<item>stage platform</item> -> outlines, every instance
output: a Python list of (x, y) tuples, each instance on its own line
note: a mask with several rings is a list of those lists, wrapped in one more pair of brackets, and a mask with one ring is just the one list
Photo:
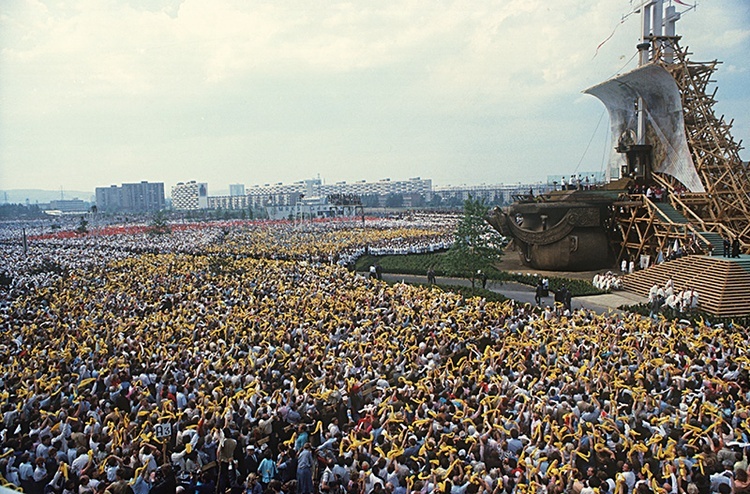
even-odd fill
[(717, 317), (750, 316), (750, 255), (742, 255), (738, 258), (727, 258), (719, 256), (700, 256), (696, 255), (665, 262), (622, 277), (624, 290), (647, 298), (650, 288), (655, 284), (662, 286), (671, 278), (676, 292), (691, 288), (698, 292), (700, 309)]

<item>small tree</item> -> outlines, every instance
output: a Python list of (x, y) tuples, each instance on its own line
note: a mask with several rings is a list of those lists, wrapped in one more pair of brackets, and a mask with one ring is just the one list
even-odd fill
[(486, 220), (488, 209), (483, 200), (475, 200), (470, 196), (464, 203), (464, 214), (456, 228), (454, 243), (447, 255), (448, 264), (451, 275), (463, 278), (470, 279), (473, 290), (477, 279), (481, 276), (480, 272), (486, 274), (496, 261), (501, 259), (505, 240)]
[(404, 201), (403, 194), (389, 194), (384, 205), (389, 208), (399, 208), (403, 206)]
[(379, 198), (378, 194), (366, 194), (361, 197), (362, 206), (370, 208), (374, 208), (379, 206)]
[(164, 212), (160, 210), (155, 213), (150, 224), (149, 233), (154, 234), (167, 234), (171, 233), (171, 229), (168, 224), (166, 216)]
[(86, 235), (88, 232), (88, 222), (83, 215), (80, 218), (79, 224), (75, 231), (80, 235)]

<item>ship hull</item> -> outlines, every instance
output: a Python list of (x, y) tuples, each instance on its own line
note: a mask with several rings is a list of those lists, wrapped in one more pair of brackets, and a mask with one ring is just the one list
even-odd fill
[(615, 262), (608, 233), (611, 205), (615, 197), (609, 194), (598, 194), (590, 192), (583, 194), (565, 194), (555, 199), (538, 202), (534, 201), (516, 202), (504, 211), (496, 211), (489, 222), (505, 235), (512, 237), (523, 264), (535, 269), (557, 271), (587, 271), (611, 267)]
[(613, 264), (606, 232), (599, 228), (574, 228), (570, 233), (559, 240), (548, 244), (532, 243), (517, 241), (517, 248), (522, 262), (526, 265), (535, 269), (555, 271), (586, 271), (606, 268)]

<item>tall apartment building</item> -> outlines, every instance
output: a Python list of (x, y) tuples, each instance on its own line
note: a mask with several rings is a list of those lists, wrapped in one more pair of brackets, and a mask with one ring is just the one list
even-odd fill
[(116, 185), (112, 185), (109, 187), (97, 187), (95, 190), (95, 197), (97, 209), (100, 212), (108, 212), (112, 213), (121, 211), (121, 189)]
[(50, 209), (60, 211), (64, 213), (69, 212), (85, 212), (89, 209), (87, 203), (77, 198), (71, 199), (73, 200), (68, 199), (64, 200), (54, 200), (50, 201), (49, 206)]
[(353, 183), (339, 182), (332, 184), (325, 184), (320, 186), (321, 195), (336, 194), (354, 194), (360, 196), (374, 194), (379, 195), (402, 194), (430, 194), (432, 191), (432, 180), (415, 177), (407, 180), (393, 181), (389, 178), (382, 179), (376, 182), (368, 182), (364, 180), (358, 181)]
[(143, 213), (159, 211), (165, 208), (164, 184), (162, 182), (154, 183), (143, 181), (138, 183), (124, 183), (120, 186), (113, 185), (109, 187), (97, 187), (95, 190), (97, 210), (101, 212)]
[(199, 183), (195, 181), (191, 181), (186, 183), (181, 182), (171, 188), (172, 206), (174, 210), (195, 210), (208, 208), (208, 184), (204, 182)]
[(234, 197), (235, 196), (244, 196), (245, 194), (245, 188), (244, 184), (230, 184), (229, 187), (230, 196)]
[(254, 207), (275, 206), (293, 206), (303, 195), (307, 197), (318, 196), (325, 197), (333, 194), (354, 195), (361, 196), (370, 195), (387, 196), (391, 194), (423, 194), (426, 200), (430, 199), (432, 192), (432, 180), (418, 177), (400, 181), (393, 181), (387, 178), (374, 182), (368, 182), (364, 180), (351, 183), (339, 182), (324, 185), (320, 179), (310, 179), (289, 184), (278, 183), (274, 184), (255, 185), (247, 190), (250, 204)]
[(240, 210), (246, 210), (250, 207), (249, 196), (245, 195), (232, 195), (228, 196), (211, 196), (207, 197), (207, 205), (208, 209)]
[(458, 206), (471, 196), (474, 199), (484, 200), (486, 204), (507, 204), (511, 203), (515, 200), (515, 196), (524, 195), (528, 195), (530, 190), (536, 195), (547, 192), (553, 188), (545, 184), (538, 183), (532, 184), (524, 184), (518, 183), (516, 184), (467, 185), (457, 186), (439, 186), (434, 188), (433, 195), (439, 196), (441, 200), (441, 204), (450, 204)]

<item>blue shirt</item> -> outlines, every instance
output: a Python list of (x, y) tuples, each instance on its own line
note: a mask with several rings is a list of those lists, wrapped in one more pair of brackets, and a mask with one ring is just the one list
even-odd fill
[(311, 469), (313, 465), (313, 458), (312, 453), (309, 449), (305, 449), (299, 454), (298, 461), (298, 470), (303, 469)]
[(151, 488), (150, 483), (146, 481), (142, 475), (138, 475), (135, 481), (131, 486), (133, 490), (134, 494), (148, 494)]
[(310, 435), (306, 432), (301, 432), (298, 436), (295, 441), (295, 450), (299, 452), (303, 447), (306, 442), (308, 442), (309, 436)]
[(272, 460), (268, 458), (264, 458), (261, 462), (258, 468), (258, 473), (260, 474), (262, 482), (267, 485), (273, 479), (277, 472), (276, 465)]

